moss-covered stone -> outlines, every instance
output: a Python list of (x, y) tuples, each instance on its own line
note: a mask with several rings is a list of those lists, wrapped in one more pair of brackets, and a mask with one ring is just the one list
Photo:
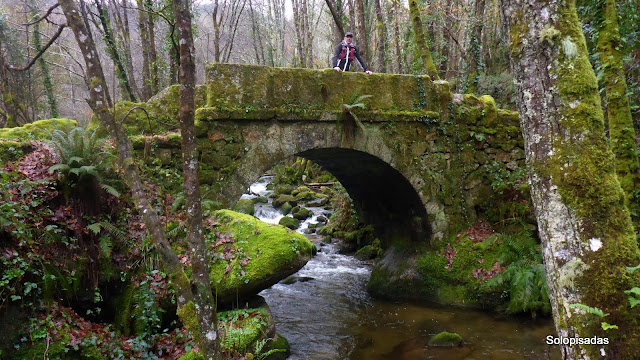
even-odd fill
[(429, 346), (444, 347), (453, 347), (462, 345), (464, 341), (461, 336), (456, 333), (452, 333), (444, 331), (437, 334), (431, 338), (428, 344)]
[(294, 196), (288, 195), (279, 195), (281, 196), (277, 196), (272, 202), (272, 205), (277, 208), (281, 207), (283, 204), (288, 203), (293, 206), (297, 206), (297, 201)]
[(254, 215), (255, 211), (255, 209), (254, 202), (250, 199), (241, 199), (234, 205), (233, 210), (242, 213), (252, 215)]
[(264, 203), (268, 203), (268, 199), (266, 197), (262, 196), (258, 196), (251, 199), (254, 204)]
[(285, 216), (286, 217), (281, 218), (279, 222), (279, 225), (286, 227), (292, 230), (293, 230), (297, 229), (300, 225), (300, 220), (291, 217)]
[(216, 230), (231, 235), (234, 240), (232, 244), (223, 245), (214, 251), (221, 253), (224, 246), (231, 247), (228, 258), (214, 258), (211, 263), (211, 282), (219, 302), (224, 303), (229, 303), (244, 299), (248, 296), (255, 294), (292, 274), (301, 268), (311, 258), (313, 246), (305, 237), (280, 226), (267, 224), (251, 216), (227, 210), (220, 210), (214, 213), (214, 217), (218, 222)]
[(74, 120), (63, 118), (54, 118), (52, 119), (41, 120), (27, 124), (21, 127), (5, 128), (0, 129), (0, 138), (9, 139), (32, 140), (36, 140), (49, 139), (51, 134), (55, 129), (68, 132), (79, 124)]
[(301, 207), (303, 208), (300, 208), (296, 211), (292, 210), (292, 215), (294, 219), (303, 220), (304, 220), (312, 216), (314, 214), (309, 209), (305, 208)]

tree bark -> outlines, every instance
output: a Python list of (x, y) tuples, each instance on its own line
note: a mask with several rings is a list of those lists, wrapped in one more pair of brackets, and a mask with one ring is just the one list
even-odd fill
[(412, 21), (417, 49), (425, 67), (427, 73), (433, 80), (439, 80), (439, 76), (429, 49), (424, 31), (418, 3), (417, 0), (409, 0), (409, 8)]
[(345, 32), (341, 19), (341, 15), (337, 10), (332, 0), (325, 0), (325, 4), (326, 4), (329, 10), (334, 21), (334, 23), (340, 33), (340, 38), (341, 40), (344, 36)]
[(218, 335), (216, 305), (210, 286), (209, 269), (209, 259), (204, 238), (200, 188), (198, 173), (198, 150), (195, 143), (196, 135), (194, 122), (195, 106), (195, 74), (194, 47), (191, 17), (188, 0), (173, 0), (173, 7), (176, 21), (180, 59), (179, 75), (180, 91), (180, 98), (178, 120), (180, 124), (183, 160), (183, 186), (187, 211), (187, 230), (186, 240), (189, 248), (193, 274), (191, 290), (199, 325), (199, 330), (202, 335), (199, 347), (205, 358), (210, 359), (220, 359), (220, 343)]
[(394, 34), (395, 52), (396, 54), (395, 59), (397, 63), (397, 73), (402, 74), (403, 72), (402, 59), (402, 55), (400, 47), (400, 42), (399, 21), (398, 4), (400, 0), (392, 0), (393, 5), (394, 27)]
[[(56, 96), (48, 65), (42, 56), (38, 59), (39, 68), (40, 66), (43, 84), (49, 107), (49, 118), (55, 118), (59, 117), (59, 110)], [(35, 50), (39, 53), (44, 51), (42, 46), (39, 28), (39, 23), (38, 21), (33, 24), (34, 28), (33, 43)], [(37, 19), (38, 15), (35, 11), (35, 4), (34, 0), (31, 0), (32, 13), (32, 17)]]
[(152, 88), (151, 63), (150, 58), (149, 42), (148, 17), (145, 11), (143, 0), (135, 0), (138, 8), (138, 25), (142, 46), (141, 45), (143, 63), (142, 68), (142, 74), (143, 78), (142, 87), (142, 99), (145, 101), (149, 100), (153, 95)]
[[(640, 334), (637, 330), (638, 307), (631, 309), (625, 291), (637, 285), (638, 276), (629, 272), (625, 267), (638, 265), (640, 258), (624, 194), (617, 179), (614, 158), (606, 137), (596, 78), (590, 63), (582, 30), (576, 14), (575, 0), (556, 0), (541, 2), (530, 0), (501, 0), (509, 33), (512, 68), (518, 84), (518, 103), (533, 204), (538, 224), (554, 320), (559, 335), (566, 338), (599, 336), (609, 338), (608, 346), (560, 345), (564, 359), (637, 359), (637, 350), (640, 346)], [(598, 308), (609, 314), (604, 319), (569, 305), (578, 303)], [(601, 326), (602, 321), (616, 325), (618, 329), (604, 331)]]
[(113, 35), (112, 28), (110, 24), (110, 18), (107, 10), (103, 3), (104, 0), (96, 0), (95, 2), (97, 9), (99, 19), (103, 28), (107, 48), (110, 55), (115, 64), (117, 77), (121, 87), (122, 92), (126, 99), (132, 101), (137, 101), (136, 96), (131, 87), (127, 73), (120, 57), (118, 51)]
[(377, 23), (378, 47), (378, 56), (380, 65), (377, 72), (385, 73), (387, 72), (385, 55), (387, 46), (386, 45), (386, 26), (385, 24), (381, 6), (381, 0), (375, 0), (375, 6)]
[(365, 8), (363, 0), (353, 0), (356, 4), (357, 28), (359, 34), (355, 35), (359, 38), (360, 45), (358, 46), (358, 50), (360, 55), (366, 64), (370, 64), (370, 54), (369, 49), (370, 47), (368, 34), (366, 30)]
[(149, 46), (149, 59), (151, 67), (151, 91), (152, 95), (157, 94), (160, 90), (160, 79), (159, 66), (157, 56), (155, 37), (155, 17), (152, 12), (154, 8), (153, 7), (153, 0), (146, 0), (147, 19), (148, 39), (148, 44), (144, 44)]
[[(640, 184), (638, 155), (635, 140), (635, 134), (629, 99), (627, 95), (627, 87), (624, 68), (620, 49), (623, 45), (620, 35), (615, 0), (603, 0), (598, 2), (601, 8), (601, 12), (604, 16), (599, 33), (597, 48), (600, 55), (600, 60), (604, 75), (603, 80), (604, 84), (607, 115), (611, 145), (616, 158), (616, 170), (623, 189), (631, 201), (631, 192), (638, 189)], [(639, 206), (630, 201), (630, 206), (637, 211)]]

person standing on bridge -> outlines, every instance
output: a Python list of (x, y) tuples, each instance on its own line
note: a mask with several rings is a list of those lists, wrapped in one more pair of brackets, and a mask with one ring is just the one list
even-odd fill
[(353, 32), (346, 32), (343, 41), (337, 45), (335, 51), (333, 59), (333, 67), (337, 72), (344, 71), (349, 71), (350, 66), (354, 59), (357, 59), (366, 74), (370, 75), (372, 72), (368, 70), (364, 62), (358, 53), (358, 49), (353, 42)]

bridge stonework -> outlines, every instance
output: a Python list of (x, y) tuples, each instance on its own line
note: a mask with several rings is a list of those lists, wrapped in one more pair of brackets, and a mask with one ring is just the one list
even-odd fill
[[(278, 162), (295, 155), (315, 161), (335, 175), (352, 197), (357, 210), (364, 220), (374, 225), (385, 243), (408, 239), (427, 244), (474, 221), (492, 193), (486, 165), (498, 166), (512, 170), (524, 164), (523, 144), (516, 112), (498, 109), (491, 96), (453, 95), (446, 81), (433, 81), (427, 76), (350, 73), (339, 73), (333, 70), (293, 69), (246, 65), (218, 64), (207, 67), (207, 85), (198, 89), (196, 117), (197, 141), (201, 154), (201, 182), (210, 188), (211, 198), (231, 207), (249, 185)], [(180, 150), (179, 133), (151, 137), (147, 135), (133, 136), (134, 147), (141, 150), (153, 143), (151, 158), (157, 157), (167, 165), (180, 166)], [(145, 104), (124, 104), (117, 110), (122, 114), (134, 105), (143, 106), (151, 113), (151, 118), (174, 119), (177, 112), (177, 89), (173, 88)], [(348, 114), (344, 108), (362, 95), (372, 95), (360, 101), (365, 108), (353, 107)], [(132, 127), (145, 128), (147, 119), (134, 118)], [(149, 123), (156, 134), (166, 123)]]
[[(446, 81), (433, 81), (427, 76), (350, 73), (339, 73), (333, 70), (293, 69), (246, 65), (218, 64), (207, 67), (207, 85), (198, 89), (196, 117), (197, 141), (201, 154), (201, 182), (210, 188), (209, 197), (231, 207), (248, 186), (278, 162), (295, 155), (315, 161), (335, 175), (352, 197), (357, 210), (364, 220), (374, 225), (379, 235), (387, 245), (406, 240), (427, 244), (475, 221), (478, 212), (484, 210), (492, 193), (487, 164), (513, 170), (524, 165), (523, 145), (517, 113), (497, 108), (492, 97), (452, 94)], [(180, 167), (180, 148), (179, 133), (151, 137), (147, 134), (133, 137), (134, 147), (170, 166)], [(145, 104), (121, 104), (118, 110), (122, 115), (134, 105), (145, 107), (153, 119), (174, 119), (177, 112), (177, 88), (173, 87)], [(136, 129), (145, 129), (147, 121), (155, 133), (164, 130), (165, 122), (156, 123), (138, 117), (126, 122)], [(349, 114), (344, 105), (351, 105), (360, 95), (372, 95), (360, 101), (365, 108), (352, 107)]]

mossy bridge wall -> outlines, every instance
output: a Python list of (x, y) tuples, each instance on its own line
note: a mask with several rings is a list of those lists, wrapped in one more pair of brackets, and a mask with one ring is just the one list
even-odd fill
[[(294, 155), (315, 161), (335, 175), (348, 191), (363, 218), (374, 225), (384, 240), (405, 236), (421, 241), (439, 238), (463, 225), (473, 222), (491, 194), (491, 180), (484, 165), (497, 163), (511, 170), (523, 165), (524, 154), (517, 113), (497, 108), (491, 96), (453, 95), (446, 81), (433, 81), (427, 76), (350, 73), (339, 73), (333, 70), (293, 69), (246, 65), (218, 64), (207, 67), (207, 84), (198, 88), (196, 119), (197, 141), (201, 154), (201, 181), (212, 189), (213, 199), (230, 207), (251, 183), (281, 160)], [(143, 153), (147, 160), (157, 159), (167, 166), (180, 167), (180, 134), (170, 132), (176, 122), (178, 88), (173, 86), (146, 104), (120, 103), (116, 112), (122, 117), (135, 105), (143, 107), (151, 114), (151, 121), (140, 111), (132, 111), (125, 122), (138, 135), (133, 137), (134, 147)], [(372, 95), (360, 101), (365, 108), (353, 107), (352, 111), (359, 123), (345, 113), (345, 104), (350, 105), (361, 95)]]

